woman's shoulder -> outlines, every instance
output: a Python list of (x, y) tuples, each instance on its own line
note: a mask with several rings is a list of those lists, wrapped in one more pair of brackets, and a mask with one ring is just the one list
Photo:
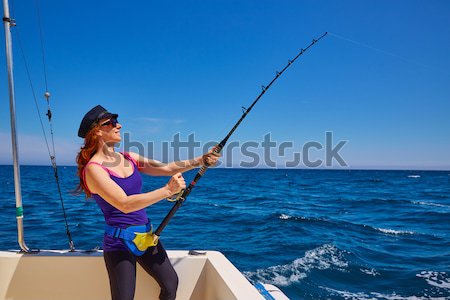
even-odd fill
[(89, 167), (93, 165), (98, 165), (102, 166), (103, 164), (103, 160), (102, 160), (97, 156), (95, 155), (86, 163), (85, 168)]
[(88, 172), (90, 173), (95, 172), (101, 169), (109, 173), (108, 167), (104, 166), (103, 161), (100, 157), (94, 155), (86, 164), (84, 168), (84, 172)]
[(122, 151), (124, 152), (120, 152), (125, 158), (130, 157), (135, 160), (138, 160), (140, 157), (141, 156), (137, 153), (130, 151)]
[(120, 152), (126, 159), (130, 159), (134, 161), (135, 162), (139, 161), (141, 156), (138, 153), (129, 151), (123, 151), (125, 152)]
[(122, 152), (122, 153), (125, 158), (126, 159), (131, 160), (135, 165), (139, 167), (139, 162), (141, 161), (141, 157), (138, 153), (132, 152)]

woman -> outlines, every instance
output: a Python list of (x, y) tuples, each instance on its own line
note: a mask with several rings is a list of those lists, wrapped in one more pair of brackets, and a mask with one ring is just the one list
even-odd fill
[[(178, 282), (178, 277), (168, 258), (161, 242), (138, 253), (134, 252), (132, 238), (127, 227), (139, 225), (144, 228), (144, 233), (150, 229), (150, 223), (144, 209), (149, 206), (180, 192), (186, 185), (181, 173), (203, 165), (212, 165), (216, 163), (219, 156), (211, 151), (204, 155), (188, 161), (182, 161), (165, 164), (143, 157), (136, 153), (118, 153), (114, 151), (115, 144), (121, 141), (120, 130), (122, 126), (117, 121), (118, 115), (110, 113), (99, 105), (90, 110), (84, 117), (80, 125), (78, 136), (85, 139), (77, 158), (79, 182), (78, 190), (84, 192), (87, 197), (93, 197), (102, 210), (107, 224), (103, 242), (104, 258), (109, 277), (112, 299), (133, 299), (135, 290), (136, 276), (136, 261), (157, 281), (161, 288), (160, 299), (175, 299)], [(140, 173), (156, 176), (172, 176), (166, 185), (153, 191), (142, 193), (142, 181)]]

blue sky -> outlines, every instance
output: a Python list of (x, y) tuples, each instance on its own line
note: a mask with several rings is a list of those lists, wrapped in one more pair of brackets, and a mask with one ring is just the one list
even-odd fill
[[(406, 169), (450, 169), (450, 58), (450, 1), (138, 1), (40, 1), (46, 57), (48, 81), (52, 102), (57, 159), (60, 164), (72, 164), (82, 140), (77, 137), (79, 122), (86, 111), (99, 103), (119, 115), (124, 131), (130, 132), (130, 140), (146, 144), (151, 141), (157, 146), (153, 158), (161, 159), (162, 153), (157, 149), (163, 141), (171, 141), (177, 132), (184, 139), (193, 132), (200, 142), (220, 141), (240, 116), (242, 106), (248, 106), (261, 90), (298, 50), (326, 31), (333, 32), (303, 56), (284, 74), (260, 101), (231, 139), (241, 143), (248, 141), (261, 142), (268, 132), (276, 142), (291, 141), (295, 147), (284, 157), (271, 154), (280, 167), (292, 152), (300, 152), (304, 144), (310, 141), (325, 143), (325, 132), (333, 131), (333, 142), (348, 141), (339, 153), (351, 168)], [(49, 160), (16, 36), (14, 43), (17, 114), (21, 164), (48, 164)], [(46, 111), (44, 78), (35, 6), (35, 1), (14, 2), (14, 12), (41, 111)], [(0, 164), (11, 164), (6, 66), (2, 59), (0, 121)], [(312, 157), (324, 159), (324, 151), (311, 151)], [(237, 153), (233, 158), (233, 166), (242, 158)]]

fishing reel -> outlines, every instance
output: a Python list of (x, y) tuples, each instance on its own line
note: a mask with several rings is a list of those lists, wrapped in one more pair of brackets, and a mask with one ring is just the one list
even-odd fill
[(166, 198), (167, 201), (171, 202), (184, 201), (184, 198), (182, 196), (184, 192), (184, 190), (183, 188), (180, 192), (171, 196)]

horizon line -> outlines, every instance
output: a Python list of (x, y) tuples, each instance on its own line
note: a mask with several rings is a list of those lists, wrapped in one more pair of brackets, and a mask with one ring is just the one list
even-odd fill
[[(309, 167), (301, 168), (275, 167), (257, 167), (253, 168), (237, 167), (214, 167), (210, 169), (222, 169), (245, 170), (254, 170), (252, 169), (261, 170), (320, 170), (347, 171), (431, 171), (450, 172), (450, 168), (435, 168), (431, 167), (425, 170), (423, 167), (413, 167), (409, 168), (399, 167), (348, 167), (344, 168), (340, 167), (335, 167), (307, 168)], [(53, 167), (49, 164), (23, 164), (19, 166), (32, 167)], [(76, 164), (72, 164), (68, 165), (60, 165), (56, 167), (76, 167)], [(13, 166), (13, 164), (1, 164), (0, 162), (0, 166)]]

